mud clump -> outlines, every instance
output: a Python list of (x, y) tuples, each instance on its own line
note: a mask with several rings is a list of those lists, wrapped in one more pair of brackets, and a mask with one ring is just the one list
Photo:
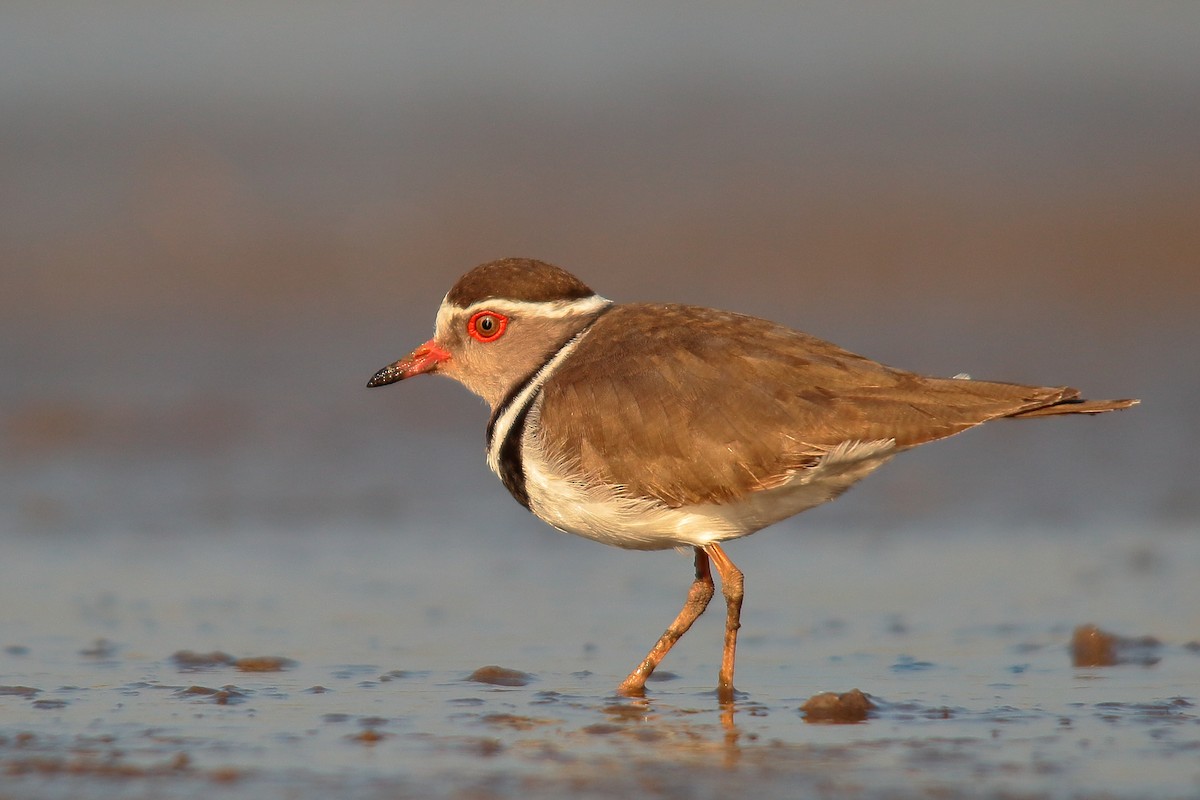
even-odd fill
[(59, 757), (42, 757), (17, 760), (6, 765), (5, 774), (18, 777), (32, 775), (48, 777), (66, 776), (108, 778), (141, 778), (174, 775), (191, 771), (191, 758), (185, 753), (179, 753), (163, 763), (147, 766), (141, 766), (122, 762), (116, 759), (99, 760), (90, 754), (78, 754), (69, 758)]
[(856, 689), (843, 693), (826, 692), (813, 695), (799, 709), (804, 713), (806, 723), (851, 724), (865, 722), (876, 707), (868, 695)]
[(520, 687), (528, 685), (534, 677), (528, 673), (493, 665), (482, 667), (474, 671), (466, 680), (473, 682), (506, 687)]
[(279, 672), (295, 667), (297, 662), (288, 658), (277, 656), (254, 656), (237, 658), (227, 653), (220, 651), (201, 653), (189, 650), (179, 650), (169, 658), (180, 670), (185, 672), (224, 668), (231, 666), (242, 672)]
[(1113, 666), (1123, 664), (1139, 664), (1145, 666), (1156, 664), (1160, 659), (1157, 651), (1161, 648), (1161, 642), (1153, 636), (1131, 637), (1123, 637), (1103, 630), (1092, 624), (1077, 626), (1073, 632), (1069, 648), (1074, 667), (1094, 667)]
[(233, 665), (238, 671), (260, 673), (285, 671), (296, 666), (297, 662), (288, 658), (276, 656), (257, 656), (236, 659)]
[(378, 743), (389, 737), (389, 734), (379, 731), (374, 728), (367, 728), (357, 733), (348, 735), (347, 739), (351, 741), (366, 745), (373, 745)]
[(219, 705), (235, 705), (244, 702), (248, 696), (246, 692), (233, 685), (217, 688), (195, 685), (176, 691), (176, 696), (183, 698), (190, 698), (213, 703)]

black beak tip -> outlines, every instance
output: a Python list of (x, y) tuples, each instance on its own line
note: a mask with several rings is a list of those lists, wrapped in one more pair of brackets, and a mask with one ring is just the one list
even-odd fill
[(389, 366), (380, 370), (367, 382), (367, 388), (374, 388), (391, 384), (400, 379), (401, 375), (393, 368)]

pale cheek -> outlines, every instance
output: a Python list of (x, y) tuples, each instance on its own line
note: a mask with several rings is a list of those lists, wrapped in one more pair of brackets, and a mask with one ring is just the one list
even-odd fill
[(487, 377), (488, 372), (478, 364), (474, 353), (470, 352), (468, 347), (467, 353), (460, 349), (456, 351), (456, 355), (444, 363), (442, 367), (442, 373), (460, 383), (473, 393), (487, 400), (491, 403), (493, 394), (491, 383)]

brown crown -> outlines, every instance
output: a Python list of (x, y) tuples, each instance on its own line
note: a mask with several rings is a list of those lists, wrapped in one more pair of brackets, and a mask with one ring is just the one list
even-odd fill
[(447, 295), (447, 301), (464, 309), (477, 301), (494, 298), (532, 302), (579, 299), (594, 296), (593, 290), (571, 274), (560, 268), (534, 259), (508, 258), (483, 264), (474, 268), (461, 277)]

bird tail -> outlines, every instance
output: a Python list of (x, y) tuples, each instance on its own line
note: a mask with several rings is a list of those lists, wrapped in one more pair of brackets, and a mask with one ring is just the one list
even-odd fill
[(1136, 399), (1100, 400), (1089, 400), (1079, 397), (1078, 390), (1068, 389), (1064, 397), (1048, 405), (1022, 411), (1009, 415), (1010, 418), (1023, 418), (1067, 414), (1096, 414), (1128, 408), (1141, 402)]

